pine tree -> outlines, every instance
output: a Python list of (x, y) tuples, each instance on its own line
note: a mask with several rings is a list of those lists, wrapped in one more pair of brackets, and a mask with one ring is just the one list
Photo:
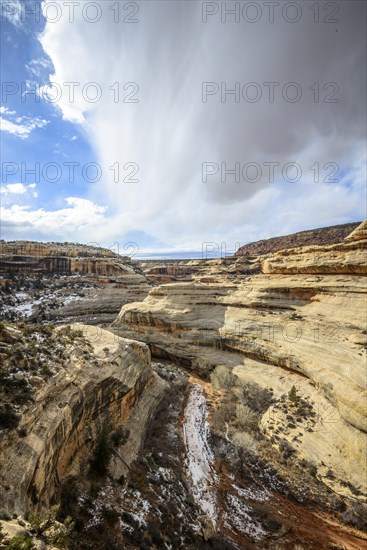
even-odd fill
[(108, 467), (111, 457), (112, 453), (109, 438), (109, 429), (107, 424), (104, 424), (102, 430), (98, 436), (91, 463), (91, 469), (99, 475), (106, 475), (108, 471)]
[(299, 401), (299, 397), (297, 395), (297, 391), (295, 386), (293, 385), (291, 389), (288, 394), (288, 397), (291, 402), (295, 405), (297, 405), (298, 401)]

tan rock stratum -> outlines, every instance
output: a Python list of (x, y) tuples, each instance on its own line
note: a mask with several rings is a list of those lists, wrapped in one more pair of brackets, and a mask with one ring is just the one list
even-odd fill
[[(350, 482), (359, 492), (358, 499), (367, 500), (366, 450), (367, 446), (367, 412), (366, 367), (367, 329), (366, 322), (367, 222), (363, 222), (342, 243), (322, 246), (306, 246), (257, 257), (248, 255), (229, 260), (214, 260), (201, 267), (190, 282), (165, 284), (151, 290), (145, 301), (124, 305), (114, 326), (115, 333), (147, 342), (154, 356), (176, 359), (185, 367), (205, 376), (219, 368), (228, 368), (235, 376), (233, 384), (238, 387), (254, 382), (265, 388), (272, 388), (276, 398), (288, 393), (294, 384), (298, 393), (311, 403), (317, 420), (314, 428), (299, 427), (299, 438), (287, 425), (283, 413), (272, 406), (263, 416), (260, 427), (270, 439), (274, 430), (279, 430), (283, 438), (291, 442), (299, 456), (315, 463), (319, 476), (339, 494), (353, 497), (345, 481)], [(336, 479), (325, 477), (330, 468)]]

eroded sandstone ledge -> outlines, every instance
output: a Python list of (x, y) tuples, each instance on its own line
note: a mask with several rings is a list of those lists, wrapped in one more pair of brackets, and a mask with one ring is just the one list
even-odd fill
[[(73, 328), (81, 330), (85, 338), (92, 346), (92, 354), (86, 358), (79, 344), (70, 349), (63, 368), (47, 381), (40, 381), (34, 401), (24, 412), (18, 432), (11, 431), (0, 438), (0, 507), (10, 513), (25, 514), (35, 505), (47, 508), (59, 483), (69, 475), (76, 475), (84, 469), (89, 467), (88, 462), (99, 432), (106, 421), (111, 429), (124, 425), (134, 409), (135, 404), (143, 394), (149, 401), (150, 387), (154, 387), (154, 399), (150, 400), (151, 407), (158, 398), (161, 385), (157, 391), (156, 375), (151, 369), (149, 348), (144, 344), (120, 338), (100, 328), (77, 324)], [(144, 430), (144, 425), (136, 428)]]
[[(355, 497), (343, 483), (348, 478), (363, 502), (367, 497), (365, 452), (367, 427), (366, 358), (367, 339), (366, 322), (366, 221), (352, 235), (339, 244), (292, 249), (263, 257), (241, 257), (236, 262), (221, 260), (208, 263), (191, 282), (168, 284), (152, 289), (144, 302), (124, 305), (113, 328), (117, 333), (147, 342), (155, 356), (171, 359), (207, 378), (219, 367), (226, 367), (233, 375), (232, 384), (235, 388), (253, 381), (265, 388), (272, 388), (278, 400), (295, 385), (299, 394), (310, 400), (318, 420), (316, 430), (299, 426), (300, 437), (275, 410), (270, 409), (264, 414), (262, 425), (267, 437), (283, 438), (290, 441), (301, 457), (316, 462), (318, 473), (339, 494)], [(330, 467), (336, 476), (332, 482), (325, 477)]]

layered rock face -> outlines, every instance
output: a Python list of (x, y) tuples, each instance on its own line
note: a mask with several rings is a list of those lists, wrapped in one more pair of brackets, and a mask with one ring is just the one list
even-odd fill
[(126, 257), (114, 253), (110, 250), (95, 246), (52, 243), (40, 243), (24, 241), (1, 242), (0, 253), (0, 285), (1, 301), (0, 314), (3, 319), (13, 321), (26, 317), (32, 320), (66, 321), (70, 322), (83, 321), (89, 324), (98, 324), (109, 323), (114, 319), (122, 304), (144, 299), (149, 290), (149, 284), (137, 263)]
[(180, 282), (191, 281), (193, 277), (206, 268), (206, 260), (150, 260), (146, 261), (141, 261), (140, 266), (146, 277), (153, 285), (166, 284), (173, 282)]
[[(71, 347), (61, 369), (48, 380), (38, 379), (34, 402), (24, 410), (18, 432), (3, 433), (0, 439), (0, 507), (10, 513), (25, 514), (35, 505), (48, 508), (59, 484), (69, 475), (76, 475), (89, 467), (88, 461), (102, 426), (108, 422), (109, 429), (124, 426), (142, 397), (145, 401), (145, 415), (148, 419), (164, 388), (150, 367), (150, 353), (146, 345), (133, 341), (125, 340), (99, 328), (85, 325), (76, 325), (71, 328), (82, 331), (85, 341), (90, 344), (85, 351), (79, 343)], [(144, 431), (144, 426), (136, 426), (134, 445), (138, 450)], [(129, 456), (125, 457), (125, 464), (129, 462)]]
[(120, 275), (124, 270), (124, 263), (130, 262), (130, 258), (117, 255), (110, 250), (96, 246), (67, 243), (42, 243), (30, 241), (14, 241), (8, 242), (2, 241), (0, 245), (0, 272), (10, 271), (28, 273), (48, 273), (71, 274), (78, 272), (85, 274), (93, 274), (105, 276)]
[(224, 258), (191, 260), (154, 261), (148, 261), (140, 262), (140, 266), (144, 274), (150, 283), (155, 286), (162, 284), (197, 281), (195, 282), (214, 282), (222, 280), (223, 272), (227, 272), (232, 275), (240, 275), (253, 273), (262, 271), (259, 256), (248, 255), (239, 257), (233, 256)]
[[(365, 458), (367, 425), (366, 362), (367, 335), (366, 324), (366, 221), (346, 239), (337, 245), (302, 247), (259, 257), (239, 258), (239, 263), (220, 261), (208, 265), (206, 273), (192, 282), (164, 285), (153, 289), (143, 302), (124, 305), (114, 326), (116, 332), (148, 343), (154, 356), (169, 358), (207, 378), (211, 377), (224, 390), (220, 368), (231, 374), (225, 381), (239, 392), (251, 382), (274, 391), (275, 402), (263, 416), (261, 424), (264, 435), (276, 444), (281, 439), (289, 441), (299, 457), (314, 462), (319, 476), (339, 494), (365, 500), (367, 495)], [(310, 405), (315, 422), (312, 426), (300, 420), (298, 425), (289, 420), (281, 405), (281, 398), (293, 387)], [(349, 479), (352, 489), (344, 483)], [(232, 436), (240, 440), (239, 433)]]

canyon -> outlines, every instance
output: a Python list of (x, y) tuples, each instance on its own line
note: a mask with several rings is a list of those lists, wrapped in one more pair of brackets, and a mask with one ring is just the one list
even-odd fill
[[(68, 548), (165, 548), (358, 549), (367, 547), (364, 519), (367, 510), (366, 277), (367, 222), (312, 231), (303, 237), (287, 237), (242, 247), (235, 256), (208, 260), (137, 261), (94, 246), (24, 242), (2, 243), (0, 265), (2, 305), (0, 338), (1, 380), (4, 386), (0, 418), (7, 418), (11, 425), (0, 427), (0, 518), (9, 535), (33, 531), (26, 519), (33, 510), (46, 510), (56, 503), (61, 506), (58, 521), (63, 522), (69, 514), (77, 521), (78, 532), (71, 535)], [(111, 444), (107, 476), (89, 470), (96, 444), (107, 425)], [(33, 534), (36, 544), (51, 544)]]

